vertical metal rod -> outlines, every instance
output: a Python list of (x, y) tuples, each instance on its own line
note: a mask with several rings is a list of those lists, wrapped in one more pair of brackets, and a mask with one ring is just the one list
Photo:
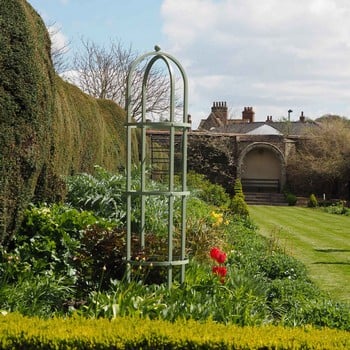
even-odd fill
[(131, 171), (132, 159), (132, 128), (130, 124), (131, 120), (131, 85), (131, 81), (128, 75), (127, 84), (126, 102), (127, 118), (127, 124), (126, 131), (127, 141), (126, 164), (126, 190), (127, 198), (126, 211), (127, 215), (126, 228), (127, 232), (126, 253), (126, 278), (128, 282), (130, 282), (131, 276), (131, 266), (129, 262), (131, 259), (131, 215), (132, 201), (131, 188), (132, 186), (131, 181), (131, 177), (132, 169)]
[[(183, 195), (181, 199), (181, 212), (182, 210), (181, 217), (181, 259), (184, 260), (186, 253), (186, 220), (187, 196)], [(187, 129), (183, 129), (182, 134), (182, 190), (183, 192), (187, 191), (187, 133)], [(180, 282), (183, 283), (185, 282), (185, 265), (181, 265), (181, 271)], [(186, 118), (188, 118), (187, 116), (186, 114)]]
[[(181, 211), (182, 209), (181, 218), (181, 259), (185, 261), (186, 253), (186, 225), (187, 219), (186, 215), (187, 209), (187, 196), (183, 195), (181, 199)], [(187, 140), (188, 128), (182, 128), (182, 185), (182, 190), (184, 194), (187, 189)], [(182, 75), (183, 81), (183, 99), (182, 120), (185, 124), (189, 122), (188, 107), (188, 86), (187, 77), (185, 73), (180, 65), (178, 65)], [(181, 267), (180, 283), (185, 283), (185, 272), (186, 266), (183, 264)]]
[(174, 105), (175, 97), (175, 89), (173, 75), (170, 67), (168, 64), (170, 83), (170, 123), (171, 121), (170, 130), (170, 140), (169, 169), (169, 191), (171, 194), (168, 199), (169, 204), (168, 209), (168, 263), (169, 261), (168, 270), (168, 287), (170, 290), (172, 283), (172, 270), (173, 268), (171, 263), (173, 259), (173, 239), (174, 217), (174, 198), (173, 194), (174, 190), (174, 163), (175, 155), (175, 129), (174, 125), (175, 121), (175, 103)]
[[(131, 201), (132, 201), (131, 194), (131, 158), (132, 160), (131, 153), (131, 146), (132, 146), (131, 142), (132, 138), (131, 128), (129, 125), (127, 128), (127, 153), (126, 176), (127, 199), (127, 213), (131, 213), (131, 206), (132, 208)], [(131, 220), (129, 215), (127, 218), (127, 233), (126, 254), (126, 258), (127, 262), (126, 269), (126, 277), (128, 282), (130, 282), (131, 274), (131, 267), (129, 263), (128, 263), (131, 259)]]

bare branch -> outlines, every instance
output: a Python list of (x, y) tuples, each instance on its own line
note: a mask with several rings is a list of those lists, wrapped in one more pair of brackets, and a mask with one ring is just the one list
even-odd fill
[[(129, 69), (133, 61), (138, 57), (138, 53), (132, 50), (132, 46), (126, 47), (119, 41), (115, 41), (111, 40), (108, 48), (98, 45), (91, 41), (82, 39), (82, 50), (74, 56), (74, 69), (79, 72), (78, 83), (81, 88), (87, 93), (98, 98), (111, 99), (124, 108), (125, 102), (127, 78)], [(170, 86), (169, 79), (165, 71), (159, 67), (153, 67), (150, 73), (147, 83), (147, 94), (146, 111), (150, 116), (155, 115), (161, 115), (169, 109), (170, 93)], [(145, 68), (147, 62), (138, 67), (132, 78), (133, 98), (131, 102), (133, 109), (133, 116), (136, 120), (140, 117), (142, 105), (141, 104), (142, 82)]]
[(350, 163), (350, 126), (349, 121), (333, 119), (325, 119), (319, 124), (319, 128), (310, 129), (304, 140), (301, 144), (297, 153), (289, 160), (288, 171), (291, 183), (300, 188), (304, 186), (305, 191), (311, 191), (320, 193), (332, 190), (335, 184), (349, 181)]

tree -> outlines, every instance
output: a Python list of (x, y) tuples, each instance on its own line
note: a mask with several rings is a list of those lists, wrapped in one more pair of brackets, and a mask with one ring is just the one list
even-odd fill
[[(109, 99), (114, 101), (121, 106), (125, 106), (126, 85), (127, 77), (130, 65), (139, 55), (132, 49), (131, 45), (128, 47), (123, 46), (121, 42), (111, 40), (108, 48), (97, 44), (92, 41), (81, 39), (83, 49), (74, 56), (74, 68), (78, 73), (77, 83), (83, 91), (95, 97), (105, 99)], [(168, 77), (161, 68), (156, 66), (156, 69), (152, 69), (147, 84), (147, 97), (146, 112), (150, 115), (160, 115), (168, 109), (169, 103), (169, 93), (170, 83)], [(143, 64), (137, 71), (133, 78), (132, 85), (136, 91), (133, 95), (133, 118), (138, 119), (141, 113), (141, 89), (144, 69), (146, 64)]]
[(292, 155), (288, 162), (288, 168), (289, 182), (292, 186), (292, 190), (297, 192), (312, 193), (335, 195), (340, 195), (344, 194), (344, 188), (341, 187), (349, 183), (350, 161), (350, 121), (344, 118), (333, 118), (323, 118), (317, 127), (308, 129), (308, 132), (301, 141), (294, 155)]

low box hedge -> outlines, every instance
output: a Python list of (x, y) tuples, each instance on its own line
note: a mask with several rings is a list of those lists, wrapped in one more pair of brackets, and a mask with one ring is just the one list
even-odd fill
[(18, 314), (5, 314), (0, 316), (0, 349), (125, 349), (255, 349), (294, 349), (328, 349), (341, 350), (350, 349), (350, 332), (331, 329), (316, 329), (311, 327), (297, 328), (285, 328), (277, 326), (251, 327), (240, 327), (233, 325), (225, 325), (212, 322), (178, 321), (173, 323), (157, 320), (148, 320), (136, 318), (118, 318), (112, 321), (105, 319), (87, 319), (79, 317), (45, 319), (24, 317)]

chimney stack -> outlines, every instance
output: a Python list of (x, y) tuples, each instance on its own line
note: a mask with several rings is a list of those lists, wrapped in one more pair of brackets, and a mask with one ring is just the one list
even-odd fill
[(302, 110), (300, 117), (299, 118), (300, 122), (305, 122), (305, 117), (303, 112)]
[(214, 113), (216, 117), (220, 119), (225, 126), (227, 124), (228, 116), (228, 109), (226, 103), (227, 102), (213, 102), (213, 105), (211, 109), (212, 113)]
[(244, 107), (244, 109), (242, 113), (242, 120), (245, 122), (250, 123), (254, 122), (255, 111), (254, 113), (253, 108), (254, 107)]

